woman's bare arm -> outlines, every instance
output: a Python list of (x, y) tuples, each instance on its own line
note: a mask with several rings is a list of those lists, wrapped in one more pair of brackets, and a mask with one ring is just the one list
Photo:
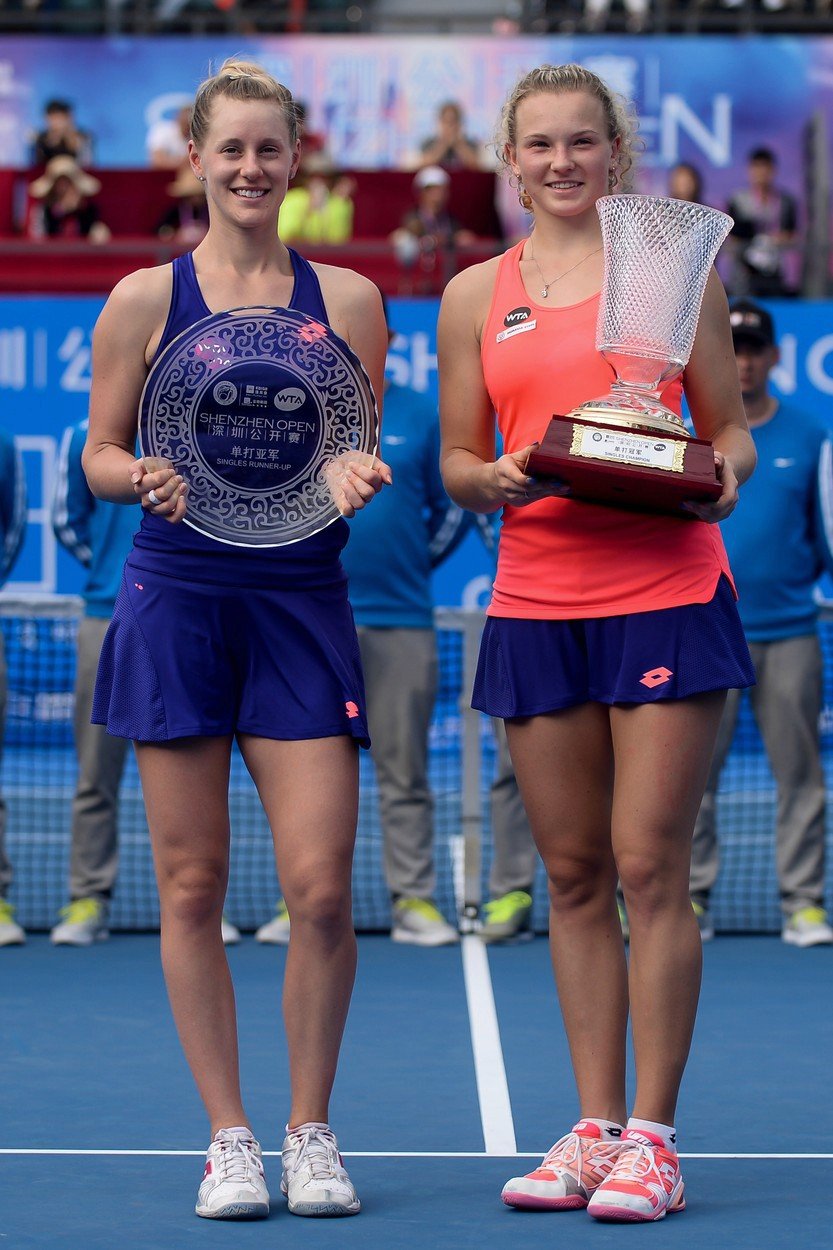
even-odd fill
[[(388, 339), (381, 297), (377, 286), (353, 271), (324, 265), (316, 265), (332, 329), (348, 342), (366, 369), (376, 398), (379, 415), (379, 449), (381, 445), (382, 402), (384, 389), (384, 373)], [(378, 454), (371, 463), (360, 457), (346, 456), (344, 471), (331, 479), (335, 500), (342, 514), (349, 517), (368, 503), (383, 486), (393, 484), (391, 471)]]
[(725, 292), (716, 272), (712, 271), (706, 289), (693, 351), (685, 373), (685, 389), (697, 435), (713, 443), (718, 476), (723, 485), (723, 494), (712, 504), (693, 503), (688, 506), (702, 519), (711, 522), (721, 521), (732, 512), (738, 501), (738, 488), (753, 472), (756, 461), (755, 445), (749, 432), (740, 390)]
[(543, 498), (564, 494), (564, 488), (556, 482), (533, 479), (523, 470), (532, 446), (511, 451), (496, 459), (495, 416), (483, 377), (479, 338), (490, 300), (498, 262), (494, 261), (465, 270), (450, 281), (443, 296), (438, 327), (438, 354), (442, 440), (441, 463), (443, 479), (449, 496), (462, 507), (479, 513), (492, 513), (508, 503), (518, 508)]
[(113, 291), (97, 322), (93, 338), (93, 368), (88, 433), (82, 461), (91, 491), (98, 497), (115, 503), (146, 502), (150, 490), (156, 490), (165, 503), (156, 509), (169, 520), (179, 520), (185, 511), (184, 484), (168, 461), (146, 459), (138, 462), (135, 453), (139, 403), (148, 370), (147, 360), (148, 346), (166, 315), (170, 292), (170, 274), (164, 270), (142, 270), (123, 279)]

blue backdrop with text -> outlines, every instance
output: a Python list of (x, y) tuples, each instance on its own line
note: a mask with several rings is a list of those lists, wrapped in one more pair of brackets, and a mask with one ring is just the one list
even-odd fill
[[(3, 426), (15, 435), (26, 462), (29, 492), (29, 524), (24, 550), (4, 593), (78, 592), (83, 572), (56, 544), (51, 532), (50, 507), (57, 456), (63, 430), (86, 417), (90, 384), (92, 329), (103, 302), (99, 297), (38, 298), (0, 298), (0, 392)], [(782, 360), (772, 374), (773, 390), (792, 402), (815, 410), (833, 423), (833, 302), (786, 301), (769, 305), (775, 317)], [(437, 398), (436, 324), (438, 301), (390, 299), (389, 316), (395, 336), (387, 362), (391, 379)], [(435, 601), (448, 606), (484, 604), (488, 599), (493, 561), (474, 532), (435, 576)]]

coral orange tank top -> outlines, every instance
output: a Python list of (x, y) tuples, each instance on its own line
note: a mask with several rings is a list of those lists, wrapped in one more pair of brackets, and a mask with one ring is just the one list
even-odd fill
[[(707, 602), (713, 597), (721, 573), (731, 576), (718, 525), (624, 510), (566, 499), (546, 499), (523, 508), (503, 508), (497, 572), (489, 612), (493, 616), (552, 619), (599, 617)], [(481, 346), (484, 376), (506, 452), (517, 451), (542, 438), (553, 413), (564, 414), (580, 403), (607, 393), (616, 375), (594, 346), (599, 295), (563, 309), (536, 305), (527, 294), (519, 271), (523, 240), (502, 256)], [(682, 389), (678, 380), (667, 387), (662, 400), (679, 413)]]

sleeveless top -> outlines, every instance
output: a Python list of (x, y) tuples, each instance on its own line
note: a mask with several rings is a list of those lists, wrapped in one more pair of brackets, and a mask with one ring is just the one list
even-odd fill
[[(349, 526), (341, 517), (313, 536), (285, 546), (252, 548), (231, 546), (208, 537), (183, 522), (173, 525), (145, 509), (129, 559), (132, 567), (194, 581), (251, 586), (306, 589), (347, 583), (339, 557), (349, 535)], [(154, 360), (182, 332), (211, 313), (204, 300), (196, 277), (192, 253), (174, 258), (171, 302), (166, 324)], [(288, 307), (306, 313), (325, 325), (329, 324), (318, 278), (309, 262), (289, 248), (294, 274), (294, 285)]]
[[(601, 617), (711, 601), (721, 573), (730, 574), (718, 526), (699, 521), (636, 512), (567, 499), (546, 499), (523, 508), (503, 508), (497, 572), (488, 613), (494, 616), (546, 619)], [(616, 375), (594, 344), (600, 294), (568, 307), (553, 308), (534, 303), (527, 293), (519, 270), (523, 240), (502, 256), (480, 349), (484, 376), (506, 452), (518, 451), (543, 437), (552, 414), (565, 414), (580, 403), (606, 394)], [(663, 402), (679, 414), (683, 389), (678, 379), (663, 390)]]

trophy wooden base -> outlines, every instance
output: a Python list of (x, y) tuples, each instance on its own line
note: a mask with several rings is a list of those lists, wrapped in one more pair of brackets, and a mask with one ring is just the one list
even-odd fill
[(533, 476), (557, 478), (569, 484), (573, 498), (626, 509), (665, 513), (696, 519), (682, 506), (685, 501), (713, 501), (721, 495), (722, 487), (716, 476), (713, 447), (705, 440), (663, 433), (652, 433), (626, 425), (599, 424), (569, 416), (553, 415), (539, 448), (528, 459), (526, 469)]

